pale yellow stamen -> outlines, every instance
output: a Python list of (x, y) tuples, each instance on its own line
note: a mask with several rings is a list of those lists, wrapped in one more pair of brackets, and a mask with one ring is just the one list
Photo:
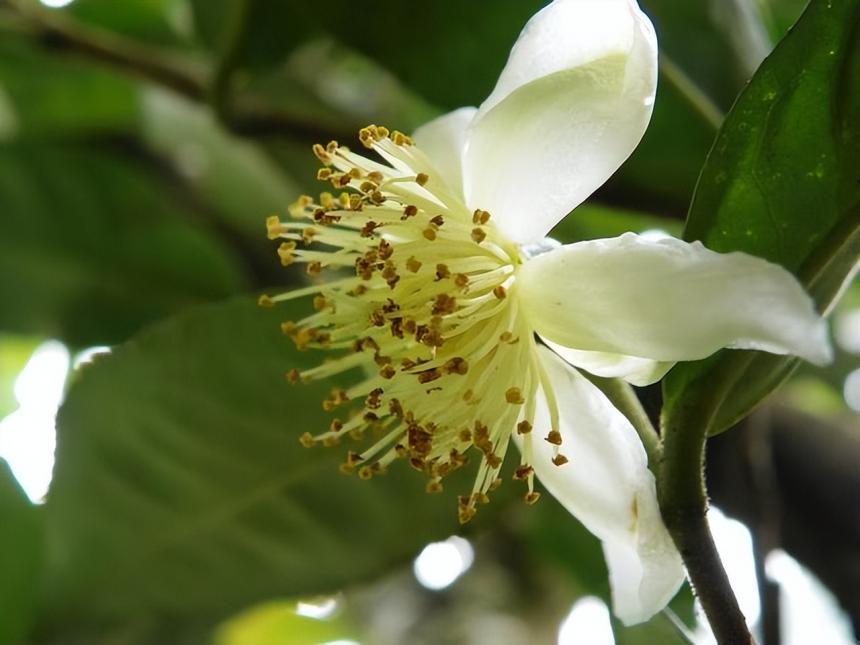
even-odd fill
[[(347, 420), (335, 419), (326, 433), (301, 435), (302, 445), (336, 445), (344, 438), (378, 437), (371, 447), (349, 453), (341, 471), (367, 479), (383, 473), (391, 462), (401, 458), (428, 475), (427, 493), (441, 492), (443, 479), (476, 456), (477, 474), (471, 494), (459, 497), (459, 520), (468, 521), (501, 483), (499, 472), (513, 432), (523, 436), (522, 461), (514, 476), (528, 484), (527, 503), (538, 500), (533, 488), (532, 439), (536, 400), (540, 388), (550, 408), (551, 428), (538, 428), (549, 440), (557, 434), (557, 408), (551, 387), (537, 360), (534, 335), (517, 311), (516, 272), (520, 262), (517, 247), (504, 237), (486, 210), (469, 210), (408, 136), (377, 125), (360, 130), (359, 141), (391, 163), (388, 167), (357, 154), (335, 142), (314, 146), (313, 152), (324, 165), (316, 176), (336, 189), (313, 197), (303, 196), (289, 207), (290, 221), (271, 216), (266, 223), (268, 238), (283, 240), (277, 251), (283, 265), (304, 264), (308, 275), (322, 278), (322, 283), (259, 299), (263, 306), (314, 294), (314, 313), (299, 321), (281, 325), (299, 349), (341, 350), (342, 354), (311, 369), (289, 371), (286, 378), (292, 383), (324, 379), (360, 368), (366, 376), (345, 390), (337, 389), (322, 403), (325, 410), (354, 407)], [(556, 451), (554, 463), (561, 465), (567, 459)], [(324, 279), (327, 270), (340, 272), (332, 279)]]

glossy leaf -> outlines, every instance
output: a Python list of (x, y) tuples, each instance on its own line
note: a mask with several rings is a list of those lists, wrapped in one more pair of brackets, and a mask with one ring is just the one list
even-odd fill
[[(730, 113), (703, 170), (687, 222), (685, 239), (700, 240), (716, 251), (740, 250), (778, 262), (798, 275), (823, 312), (828, 309), (860, 256), (860, 115), (860, 4), (855, 0), (816, 0), (755, 76)], [(738, 357), (735, 352), (726, 351), (704, 362), (682, 365), (671, 372), (665, 384), (668, 415), (692, 382), (707, 379), (714, 369), (735, 382), (713, 424), (712, 432), (721, 431), (743, 416), (792, 371), (796, 362), (789, 358), (761, 355)]]
[[(323, 593), (376, 576), (415, 554), (427, 542), (446, 537), (457, 530), (455, 495), (426, 496), (422, 479), (404, 464), (394, 464), (389, 475), (366, 483), (337, 472), (347, 448), (305, 450), (297, 440), (304, 431), (323, 431), (331, 420), (319, 404), (332, 384), (290, 386), (283, 377), (287, 369), (316, 364), (324, 357), (315, 352), (297, 353), (279, 330), (279, 321), (300, 314), (309, 304), (263, 311), (248, 299), (200, 308), (155, 327), (79, 373), (60, 412), (56, 474), (46, 507), (54, 575), (53, 621), (97, 630), (111, 624), (213, 623), (257, 601), (279, 596)], [(469, 479), (445, 487), (467, 490)]]

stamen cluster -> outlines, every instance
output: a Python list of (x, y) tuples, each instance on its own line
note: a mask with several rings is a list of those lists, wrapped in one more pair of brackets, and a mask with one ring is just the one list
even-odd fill
[[(460, 497), (459, 516), (462, 523), (474, 516), (476, 504), (488, 501), (488, 493), (500, 484), (499, 473), (513, 431), (523, 435), (522, 460), (513, 477), (528, 483), (527, 502), (534, 503), (531, 439), (538, 393), (549, 403), (551, 423), (546, 440), (556, 446), (555, 464), (567, 462), (556, 447), (561, 443), (554, 395), (537, 357), (534, 335), (518, 311), (516, 273), (521, 260), (516, 246), (505, 239), (485, 210), (469, 210), (408, 136), (373, 125), (360, 130), (360, 141), (391, 165), (378, 163), (333, 142), (313, 149), (322, 164), (317, 179), (330, 183), (335, 191), (302, 197), (290, 207), (288, 222), (272, 216), (267, 222), (269, 238), (282, 240), (278, 252), (283, 266), (301, 262), (317, 284), (259, 300), (262, 305), (312, 295), (315, 312), (300, 321), (283, 323), (282, 328), (300, 350), (311, 348), (339, 352), (338, 357), (311, 369), (287, 373), (291, 383), (328, 378), (359, 367), (366, 376), (347, 389), (335, 389), (323, 403), (325, 410), (349, 410), (332, 421), (329, 431), (301, 436), (303, 446), (336, 445), (346, 436), (362, 441), (368, 435), (376, 440), (363, 450), (348, 452), (341, 469), (365, 479), (384, 473), (391, 462), (401, 458), (428, 475), (427, 492), (441, 492), (443, 477), (465, 465), (476, 450), (481, 460), (472, 494)], [(332, 274), (325, 282), (316, 278), (325, 270)]]

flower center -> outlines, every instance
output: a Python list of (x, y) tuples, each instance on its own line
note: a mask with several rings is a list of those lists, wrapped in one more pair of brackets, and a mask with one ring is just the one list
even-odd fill
[(299, 349), (314, 348), (339, 352), (339, 356), (314, 368), (288, 372), (290, 382), (321, 379), (362, 367), (365, 377), (347, 389), (335, 389), (323, 405), (328, 410), (344, 407), (352, 413), (333, 419), (329, 431), (300, 438), (304, 446), (335, 445), (345, 436), (362, 441), (368, 434), (375, 440), (362, 451), (350, 451), (341, 469), (365, 479), (384, 472), (392, 461), (401, 457), (429, 476), (427, 492), (442, 491), (442, 479), (477, 453), (480, 463), (472, 494), (460, 497), (459, 516), (464, 523), (474, 515), (476, 504), (488, 501), (488, 493), (501, 483), (499, 472), (513, 432), (523, 435), (522, 460), (513, 477), (527, 482), (526, 502), (536, 502), (531, 463), (532, 430), (539, 391), (549, 404), (551, 424), (546, 440), (556, 445), (555, 464), (567, 461), (556, 448), (561, 443), (553, 391), (538, 360), (533, 332), (518, 311), (516, 273), (523, 258), (516, 246), (506, 239), (485, 210), (470, 211), (408, 136), (372, 125), (360, 131), (361, 142), (391, 164), (380, 164), (333, 142), (313, 149), (323, 166), (317, 176), (343, 193), (322, 192), (317, 200), (304, 195), (289, 209), (293, 220), (268, 219), (269, 239), (283, 239), (278, 252), (283, 264), (303, 263), (312, 278), (330, 269), (332, 276), (319, 284), (260, 299), (262, 306), (314, 294), (314, 313), (299, 321), (283, 323), (282, 328)]

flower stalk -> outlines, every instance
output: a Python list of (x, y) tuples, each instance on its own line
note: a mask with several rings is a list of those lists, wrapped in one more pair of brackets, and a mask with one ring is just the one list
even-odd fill
[(753, 359), (751, 353), (737, 353), (730, 356), (706, 381), (700, 378), (692, 384), (685, 399), (662, 424), (662, 457), (659, 465), (657, 481), (658, 500), (664, 522), (681, 555), (694, 591), (701, 603), (718, 643), (728, 645), (754, 643), (717, 551), (707, 520), (708, 501), (705, 477), (705, 450), (708, 431), (717, 411), (746, 363)]

